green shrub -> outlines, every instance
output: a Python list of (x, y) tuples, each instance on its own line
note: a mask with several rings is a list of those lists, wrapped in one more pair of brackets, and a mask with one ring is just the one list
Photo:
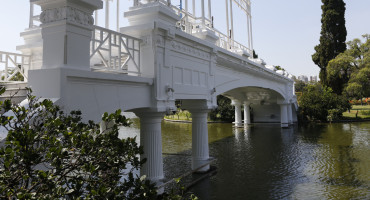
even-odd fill
[[(139, 169), (144, 162), (136, 156), (143, 153), (143, 148), (138, 146), (134, 138), (118, 139), (118, 126), (128, 126), (129, 122), (118, 109), (114, 114), (104, 114), (102, 120), (108, 128), (100, 132), (100, 125), (90, 121), (88, 123), (82, 122), (81, 112), (73, 111), (69, 114), (64, 113), (49, 100), (40, 101), (28, 93), (29, 107), (13, 105), (9, 99), (0, 103), (0, 111), (12, 112), (12, 115), (0, 114), (0, 123), (8, 132), (5, 143), (0, 149), (0, 199), (154, 199), (157, 194), (154, 185), (144, 178), (135, 176), (132, 170)], [(125, 168), (129, 165), (133, 168)]]
[(302, 95), (299, 102), (300, 109), (299, 113), (303, 119), (306, 119), (311, 121), (318, 120), (323, 121), (332, 120), (336, 120), (341, 118), (343, 112), (350, 108), (350, 104), (344, 97), (337, 95), (333, 92), (331, 88), (323, 86), (319, 84), (309, 85), (305, 87)]

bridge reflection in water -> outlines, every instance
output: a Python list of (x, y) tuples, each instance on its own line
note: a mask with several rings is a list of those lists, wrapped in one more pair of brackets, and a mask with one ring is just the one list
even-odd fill
[[(370, 134), (370, 123), (357, 123), (355, 124), (339, 124), (293, 127), (289, 129), (281, 129), (279, 124), (256, 124), (245, 129), (241, 128), (236, 129), (230, 124), (209, 124), (210, 156), (218, 159), (214, 164), (218, 169), (217, 174), (195, 185), (191, 190), (201, 199), (234, 199), (238, 200), (251, 199), (370, 199)], [(164, 162), (164, 167), (166, 178), (172, 178), (180, 175), (186, 171), (190, 170), (189, 160), (191, 159), (191, 124), (163, 122), (162, 127)], [(139, 125), (136, 119), (131, 132), (135, 132)]]

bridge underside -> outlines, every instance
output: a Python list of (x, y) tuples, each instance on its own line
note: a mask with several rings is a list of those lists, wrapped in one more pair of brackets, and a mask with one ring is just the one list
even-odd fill
[[(227, 97), (233, 101), (235, 106), (235, 102), (239, 102), (244, 106), (249, 106), (250, 114), (249, 112), (250, 118), (250, 123), (281, 123), (281, 106), (279, 103), (283, 97), (277, 92), (273, 90), (265, 88), (251, 86), (253, 87), (244, 87), (233, 89), (222, 94), (222, 95)], [(288, 105), (292, 107), (292, 112), (293, 122), (297, 121), (296, 117), (296, 108), (292, 105)], [(242, 121), (246, 122), (246, 118)]]

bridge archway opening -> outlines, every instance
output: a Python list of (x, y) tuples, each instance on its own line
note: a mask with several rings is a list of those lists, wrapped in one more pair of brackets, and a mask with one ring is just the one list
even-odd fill
[[(242, 123), (238, 121), (238, 113), (236, 112), (241, 112), (239, 116), (244, 116), (242, 121), (246, 123), (248, 117), (243, 113), (248, 112), (246, 109), (250, 110), (249, 111), (249, 123), (281, 123), (281, 105), (278, 103), (285, 99), (281, 93), (276, 91), (272, 89), (252, 86), (245, 87), (241, 87), (229, 90), (220, 94), (232, 100), (232, 104), (236, 107), (235, 119), (235, 123)], [(238, 111), (237, 106), (244, 108)]]

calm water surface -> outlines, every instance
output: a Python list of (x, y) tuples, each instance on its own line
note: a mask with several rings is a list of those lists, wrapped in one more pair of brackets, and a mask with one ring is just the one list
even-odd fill
[[(350, 124), (335, 124), (295, 127), (287, 129), (281, 129), (279, 124), (259, 124), (246, 128), (234, 129), (231, 124), (209, 124), (210, 156), (217, 159), (213, 164), (218, 170), (216, 175), (202, 181), (191, 189), (200, 199), (312, 199), (370, 199), (370, 123), (354, 123)], [(191, 150), (191, 124), (186, 124), (162, 122), (162, 134), (165, 172), (168, 179), (190, 170)], [(131, 134), (137, 134), (139, 124), (136, 119), (134, 125), (131, 129)]]

